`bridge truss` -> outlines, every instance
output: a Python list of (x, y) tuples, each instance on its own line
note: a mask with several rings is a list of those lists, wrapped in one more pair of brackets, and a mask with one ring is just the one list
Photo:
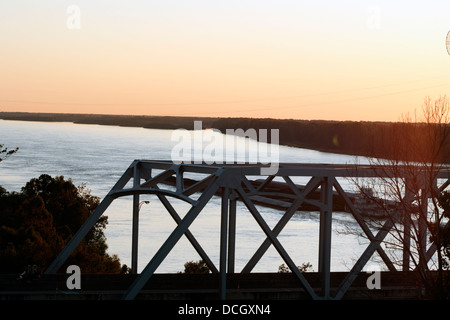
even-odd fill
[[(139, 208), (141, 194), (154, 194), (177, 224), (172, 232), (125, 293), (123, 299), (134, 299), (184, 234), (212, 272), (220, 274), (220, 285), (219, 292), (222, 299), (226, 299), (226, 281), (227, 273), (235, 273), (236, 221), (236, 202), (241, 200), (264, 233), (266, 238), (253, 255), (241, 272), (246, 274), (251, 271), (271, 245), (275, 248), (286, 264), (299, 280), (303, 288), (312, 299), (341, 299), (372, 256), (376, 251), (390, 271), (397, 271), (396, 267), (381, 245), (395, 223), (401, 220), (395, 217), (399, 212), (392, 213), (394, 218), (382, 220), (383, 226), (373, 233), (361, 211), (340, 184), (337, 178), (346, 177), (366, 178), (383, 176), (388, 172), (385, 168), (381, 171), (371, 166), (309, 164), (280, 164), (278, 173), (268, 176), (261, 176), (262, 165), (228, 165), (178, 164), (168, 161), (144, 160), (135, 160), (126, 170), (100, 204), (45, 272), (49, 274), (57, 272), (86, 235), (115, 199), (127, 196), (133, 196), (132, 247), (131, 273), (137, 273)], [(305, 204), (314, 207), (320, 212), (319, 233), (319, 270), (322, 286), (318, 292), (311, 287), (277, 237), (298, 209)], [(370, 242), (337, 289), (331, 293), (330, 282), (331, 245), (333, 202), (335, 194), (340, 197)], [(188, 229), (207, 204), (215, 196), (221, 196), (221, 212), (219, 266), (215, 265), (192, 233)], [(256, 198), (279, 196), (291, 198), (289, 204), (274, 228), (270, 228), (258, 209)], [(275, 178), (281, 179), (289, 189), (290, 193), (277, 194), (267, 188)], [(190, 209), (182, 219), (170, 201), (173, 197), (190, 204)], [(443, 183), (433, 186), (443, 191), (450, 183), (450, 170), (441, 170), (435, 177)], [(309, 180), (301, 190), (293, 181), (293, 177), (305, 177)], [(426, 254), (429, 261), (437, 249), (431, 244)], [(195, 181), (185, 178), (186, 174), (198, 174), (201, 178)], [(260, 177), (256, 184), (248, 177)], [(404, 262), (403, 269), (409, 267), (408, 261)], [(319, 194), (319, 198), (311, 196), (315, 192)]]

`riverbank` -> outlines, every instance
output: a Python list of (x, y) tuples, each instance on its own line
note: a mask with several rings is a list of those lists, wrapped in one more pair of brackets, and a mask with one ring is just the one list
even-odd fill
[(204, 125), (210, 125), (218, 119), (212, 118), (205, 118), (158, 116), (146, 116), (124, 115), (90, 114), (47, 113), (8, 112), (0, 112), (0, 119), (7, 120), (30, 121), (53, 122), (70, 122), (78, 124), (88, 124), (105, 125), (131, 127), (140, 127), (152, 129), (179, 129), (177, 128), (193, 129), (193, 120), (201, 120)]
[[(7, 120), (55, 122), (70, 122), (78, 124), (89, 124), (132, 127), (139, 127), (151, 129), (176, 129), (181, 128), (189, 130), (194, 130), (194, 121), (201, 121), (204, 129), (209, 128), (215, 128), (223, 132), (229, 129), (279, 129), (279, 144), (283, 145), (333, 153), (370, 157), (397, 159), (402, 156), (398, 154), (399, 146), (408, 144), (411, 137), (422, 136), (421, 130), (427, 130), (425, 126), (393, 122), (373, 122), (306, 120), (259, 118), (228, 118), (194, 117), (154, 116), (122, 115), (83, 114), (45, 113), (7, 112), (0, 112), (0, 119)], [(442, 152), (442, 162), (450, 164), (450, 144), (447, 143)], [(404, 155), (409, 158), (404, 160), (420, 161), (423, 159), (415, 159), (419, 153), (425, 152), (411, 149), (417, 153)]]

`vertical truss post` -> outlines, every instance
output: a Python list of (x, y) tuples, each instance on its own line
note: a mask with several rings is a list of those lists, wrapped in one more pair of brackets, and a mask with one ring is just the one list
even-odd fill
[(427, 243), (427, 234), (428, 226), (427, 228), (428, 212), (428, 199), (427, 190), (421, 188), (421, 200), (418, 204), (422, 207), (418, 210), (420, 211), (418, 222), (418, 239), (419, 261), (419, 265), (423, 267), (425, 271), (427, 268), (426, 266), (428, 262), (427, 257), (426, 251)]
[[(309, 193), (317, 188), (321, 181), (321, 178), (316, 177), (312, 177), (305, 187), (303, 192), (301, 192), (279, 221), (276, 225), (272, 230), (275, 236), (278, 236), (285, 226), (289, 221), (304, 201), (304, 200)], [(269, 237), (267, 237), (246, 265), (241, 272), (244, 273), (250, 273), (251, 271), (259, 261), (270, 246), (271, 242)]]
[[(189, 230), (185, 231), (185, 235), (191, 244), (200, 256), (205, 262), (213, 274), (214, 273), (219, 273), (219, 272), (213, 263), (204, 250)], [(164, 195), (157, 194), (157, 196), (166, 209), (177, 224), (179, 224), (182, 220), (176, 211)]]
[(411, 238), (410, 234), (411, 230), (411, 224), (409, 219), (404, 218), (403, 221), (403, 248), (402, 267), (402, 271), (408, 271), (410, 266), (410, 252), (409, 254)]
[(322, 287), (322, 294), (325, 299), (330, 299), (330, 273), (331, 251), (332, 220), (332, 195), (333, 181), (334, 177), (325, 177), (321, 186), (321, 200), (324, 205), (320, 210), (319, 245), (319, 273), (321, 273)]
[(247, 208), (255, 219), (269, 240), (283, 259), (287, 265), (300, 281), (307, 294), (313, 299), (318, 299), (317, 295), (302, 274), (298, 269), (294, 262), (290, 257), (277, 238), (258, 211), (252, 202), (248, 197), (240, 185), (236, 190), (240, 196)]
[(228, 273), (235, 273), (235, 252), (236, 230), (236, 197), (234, 193), (230, 195), (229, 210), (229, 224), (228, 247)]
[(222, 196), (221, 213), (221, 221), (220, 244), (220, 299), (225, 301), (226, 297), (226, 287), (227, 259), (227, 244), (228, 222), (228, 216), (229, 188), (225, 188)]
[[(219, 272), (214, 264), (203, 249), (195, 238), (189, 230), (185, 231), (185, 235), (194, 248), (200, 256), (205, 262), (213, 274)], [(174, 208), (164, 194), (160, 193), (156, 193), (156, 195), (167, 211), (176, 223), (179, 224), (182, 220)], [(140, 167), (141, 174), (141, 178), (148, 180), (152, 178), (151, 173), (151, 168), (146, 168), (143, 164)], [(160, 190), (161, 189), (157, 186), (152, 187), (156, 190)], [(174, 171), (179, 173), (183, 171), (178, 170)], [(178, 185), (184, 185), (182, 182)], [(215, 178), (211, 176), (210, 179)]]
[[(140, 197), (138, 193), (133, 195), (133, 206), (132, 229), (132, 252), (131, 257), (132, 255), (131, 266), (131, 274), (137, 274), (138, 262), (138, 250), (139, 228), (139, 203)], [(140, 184), (140, 167), (138, 162), (134, 167), (133, 178), (133, 188), (139, 188)]]
[(404, 198), (403, 203), (399, 208), (402, 214), (401, 219), (403, 222), (403, 246), (402, 269), (404, 271), (408, 271), (410, 266), (410, 261), (411, 239), (411, 219), (409, 218), (410, 212), (407, 212), (408, 206), (410, 206), (414, 198), (414, 194), (411, 188), (412, 183), (410, 179), (405, 179), (405, 194)]
[(185, 234), (189, 227), (215, 193), (219, 187), (217, 181), (218, 177), (216, 177), (200, 196), (196, 203), (187, 213), (153, 257), (144, 269), (135, 280), (124, 295), (124, 300), (133, 300), (142, 288), (147, 282), (181, 237)]
[[(57, 272), (109, 206), (116, 198), (133, 195), (132, 256), (132, 273), (137, 273), (140, 194), (155, 194), (175, 221), (177, 225), (169, 236), (128, 289), (123, 298), (133, 300), (184, 234), (214, 274), (220, 273), (218, 293), (225, 300), (227, 273), (235, 273), (236, 215), (236, 201), (242, 201), (266, 236), (265, 240), (241, 272), (250, 272), (271, 244), (301, 283), (307, 294), (314, 299), (341, 299), (374, 253), (378, 253), (391, 271), (397, 271), (380, 245), (396, 223), (404, 222), (403, 255), (403, 270), (409, 270), (410, 259), (411, 229), (417, 226), (408, 217), (411, 213), (410, 206), (417, 200), (423, 213), (418, 226), (422, 244), (420, 263), (426, 263), (438, 248), (432, 245), (426, 252), (426, 221), (428, 198), (434, 195), (425, 191), (428, 185), (420, 185), (421, 199), (415, 198), (414, 180), (406, 176), (404, 197), (390, 217), (374, 235), (347, 194), (339, 184), (336, 177), (354, 176), (342, 172), (342, 166), (334, 167), (339, 171), (331, 171), (329, 166), (324, 167), (306, 166), (292, 164), (280, 169), (280, 175), (294, 194), (289, 196), (293, 201), (272, 230), (257, 209), (252, 197), (270, 195), (271, 191), (266, 189), (275, 176), (271, 176), (255, 189), (245, 176), (254, 174), (256, 168), (252, 166), (232, 167), (208, 167), (194, 164), (182, 167), (167, 161), (153, 161), (137, 160), (132, 163), (103, 200), (45, 272), (45, 274)], [(315, 292), (282, 245), (277, 237), (287, 223), (304, 201), (320, 208), (319, 237), (319, 274), (321, 278), (321, 295)], [(371, 242), (337, 289), (333, 297), (331, 295), (331, 251), (333, 196), (333, 188), (342, 197), (360, 226)], [(222, 188), (219, 256), (220, 262), (219, 271), (214, 265), (190, 231), (189, 228), (213, 196), (218, 194), (218, 188)], [(174, 197), (187, 202), (192, 206), (182, 219), (166, 197)], [(192, 172), (211, 174), (206, 178), (186, 187), (183, 172)], [(304, 188), (298, 189), (289, 176), (312, 176)], [(443, 191), (450, 183), (450, 170), (446, 169), (439, 177), (447, 180), (438, 190)], [(314, 199), (308, 199), (309, 194), (320, 186), (320, 203)], [(173, 185), (173, 174), (176, 174), (175, 190), (160, 188), (159, 184)], [(200, 197), (196, 200), (188, 196), (201, 191)], [(164, 170), (152, 178), (152, 169)], [(363, 177), (371, 172), (366, 171), (355, 175)], [(132, 186), (124, 188), (132, 178)], [(145, 183), (140, 183), (141, 179), (146, 179)]]

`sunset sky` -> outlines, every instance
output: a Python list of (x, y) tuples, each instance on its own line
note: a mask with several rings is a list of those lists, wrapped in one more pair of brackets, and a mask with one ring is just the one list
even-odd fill
[(203, 116), (292, 118), (301, 119), (396, 121), (403, 114), (420, 110), (425, 97), (437, 98), (445, 94), (450, 96), (450, 58), (445, 47), (445, 39), (450, 27), (450, 0), (413, 1), (393, 0), (388, 1), (262, 0), (171, 0), (151, 1), (125, 0), (120, 1), (80, 0), (5, 0), (0, 2), (0, 111)]

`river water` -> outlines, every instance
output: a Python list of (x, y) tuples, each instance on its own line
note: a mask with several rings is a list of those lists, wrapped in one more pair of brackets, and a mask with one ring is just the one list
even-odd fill
[[(45, 173), (52, 176), (61, 175), (72, 180), (75, 185), (85, 184), (94, 196), (104, 197), (134, 159), (171, 159), (171, 152), (177, 143), (172, 138), (172, 130), (161, 130), (110, 126), (0, 120), (0, 143), (10, 149), (20, 147), (18, 152), (0, 163), (0, 185), (9, 191), (18, 191), (31, 179)], [(319, 213), (315, 212), (296, 213), (278, 237), (281, 243), (296, 264), (311, 263), (314, 271), (318, 271), (318, 255)], [(154, 196), (141, 196), (141, 200), (149, 200), (150, 204), (142, 206), (140, 213), (139, 262), (138, 270), (142, 270), (170, 234), (176, 224)], [(367, 241), (352, 234), (344, 234), (345, 227), (356, 227), (356, 222), (349, 214), (341, 212), (333, 212), (333, 226), (331, 264), (332, 271), (348, 271), (367, 245)], [(110, 254), (118, 254), (122, 264), (130, 266), (131, 254), (131, 197), (114, 201), (105, 214), (109, 217), (109, 223), (105, 232)], [(220, 199), (214, 197), (191, 226), (190, 230), (218, 268), (219, 260)], [(242, 203), (238, 203), (236, 251), (236, 272), (241, 270), (265, 238), (264, 234)], [(283, 146), (279, 146), (279, 162), (286, 162), (354, 164), (356, 157)], [(200, 260), (199, 256), (184, 236), (157, 270), (158, 273), (184, 271), (184, 262)], [(253, 272), (276, 272), (283, 261), (275, 249), (271, 247), (256, 266)], [(268, 208), (261, 208), (261, 213), (270, 227), (275, 226), (283, 212)], [(174, 205), (180, 214), (190, 209), (186, 204), (174, 201)]]

